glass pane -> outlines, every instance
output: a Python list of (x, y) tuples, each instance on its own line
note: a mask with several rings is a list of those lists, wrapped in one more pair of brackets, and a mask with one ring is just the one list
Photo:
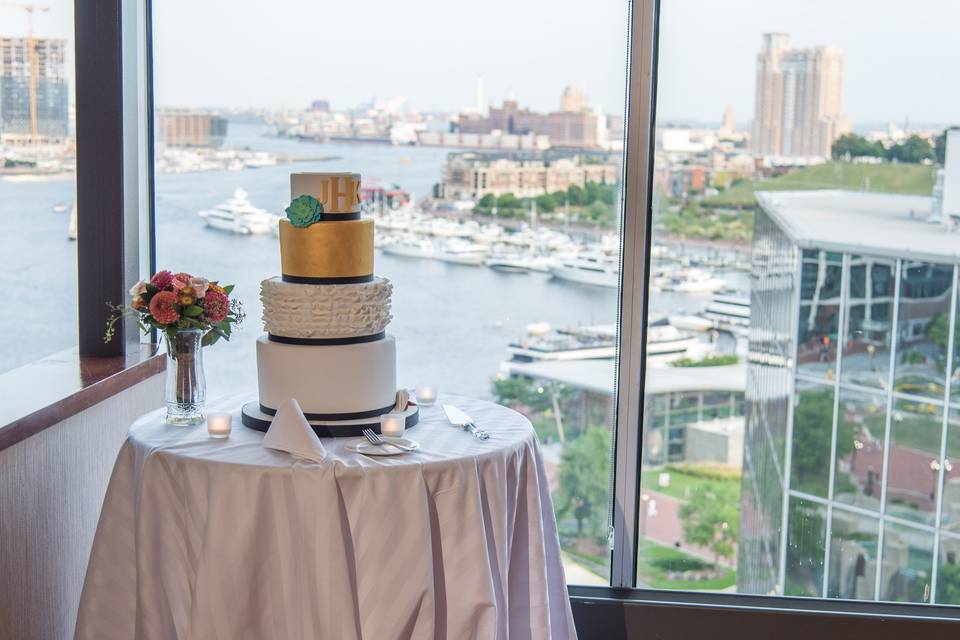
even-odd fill
[(938, 568), (937, 589), (935, 601), (938, 604), (945, 604), (960, 605), (960, 537), (949, 535), (943, 535), (940, 541), (940, 551), (938, 557)]
[(881, 572), (880, 600), (922, 603), (930, 601), (933, 549), (933, 536), (930, 532), (903, 525), (887, 522), (884, 527), (883, 558)]
[(883, 465), (886, 419), (886, 409), (885, 398), (880, 395), (841, 387), (839, 400), (834, 499), (841, 503), (879, 512), (883, 480)]
[[(393, 283), (390, 332), (396, 339), (398, 385), (408, 388), (438, 380), (441, 390), (494, 400), (527, 414), (540, 437), (552, 485), (568, 579), (574, 583), (608, 584), (610, 486), (619, 271), (620, 197), (628, 7), (626, 0), (591, 3), (586, 24), (582, 5), (552, 5), (546, 24), (543, 3), (493, 0), (465, 21), (440, 0), (364, 0), (343, 5), (282, 0), (268, 4), (174, 0), (153, 3), (157, 118), (156, 193), (158, 266), (237, 283), (235, 294), (246, 306), (247, 322), (229, 343), (216, 343), (206, 357), (210, 396), (246, 391), (255, 397), (258, 381), (255, 346), (262, 329), (261, 281), (281, 273), (277, 220), (289, 203), (291, 172), (360, 172), (364, 215), (375, 220), (374, 272)], [(697, 421), (698, 405), (664, 404), (656, 438), (663, 450), (655, 459), (683, 458), (688, 427)], [(665, 357), (676, 357), (686, 338), (666, 331), (656, 339)]]
[[(736, 592), (864, 599), (899, 597), (917, 555), (898, 557), (895, 544), (884, 558), (883, 517), (903, 528), (915, 523), (927, 536), (939, 527), (960, 537), (960, 428), (951, 428), (945, 461), (940, 456), (947, 379), (954, 379), (951, 397), (960, 398), (960, 337), (950, 336), (956, 246), (952, 167), (960, 162), (960, 133), (945, 133), (957, 101), (931, 70), (957, 58), (956, 47), (934, 38), (913, 38), (927, 24), (960, 20), (960, 7), (943, 14), (942, 2), (919, 0), (906, 15), (901, 4), (885, 0), (868, 3), (876, 32), (861, 38), (834, 26), (856, 22), (867, 3), (801, 4), (779, 0), (747, 3), (738, 12), (723, 4), (675, 0), (660, 3), (652, 208), (650, 326), (691, 333), (697, 342), (677, 361), (652, 361), (644, 373), (646, 397), (686, 395), (686, 404), (672, 396), (670, 428), (658, 416), (645, 444), (666, 454), (643, 457), (642, 492), (661, 492), (661, 473), (711, 472), (721, 460), (740, 473), (740, 524), (736, 552)], [(715, 384), (743, 380), (743, 423), (725, 423)], [(890, 35), (912, 44), (910, 61), (890, 56)], [(708, 431), (718, 446), (711, 459), (699, 456)], [(742, 453), (732, 457), (721, 443), (740, 437)], [(896, 105), (911, 118), (907, 127), (890, 110)], [(925, 96), (929, 90), (939, 94), (939, 108)], [(764, 31), (763, 25), (779, 25), (781, 32)], [(674, 376), (681, 364), (686, 378)]]
[(889, 452), (886, 513), (907, 519), (933, 525), (935, 520), (940, 466), (940, 450), (943, 421), (943, 407), (920, 401), (895, 398), (891, 420), (891, 444)]
[(949, 335), (949, 323), (953, 273), (953, 266), (904, 261), (901, 268), (897, 356), (894, 387), (896, 391), (943, 400), (944, 393), (946, 360)]
[(800, 279), (800, 301), (798, 325), (798, 349), (797, 353), (798, 371), (808, 375), (833, 380), (835, 373), (839, 328), (842, 266), (842, 255), (825, 251), (803, 250)]
[(874, 600), (877, 563), (879, 520), (834, 507), (831, 531), (830, 552), (830, 566), (827, 597), (861, 600)]
[(843, 382), (885, 390), (889, 385), (890, 350), (892, 342), (893, 307), (895, 288), (895, 261), (856, 255), (850, 257), (850, 268), (847, 312), (841, 376)]
[(823, 505), (791, 496), (789, 507), (789, 524), (786, 554), (786, 569), (784, 591), (784, 595), (818, 597), (822, 596), (826, 527), (826, 509)]
[(943, 475), (944, 479), (941, 521), (942, 532), (960, 536), (960, 409), (952, 407), (948, 414), (948, 423), (946, 457), (943, 464)]
[(74, 2), (54, 0), (35, 12), (33, 5), (0, 2), (0, 148), (0, 251), (5, 265), (0, 275), (0, 285), (7, 297), (7, 303), (0, 306), (0, 373), (77, 345), (77, 262), (75, 238), (76, 202), (74, 107)]
[(790, 489), (822, 497), (827, 497), (829, 485), (829, 474), (825, 472), (825, 465), (829, 469), (833, 428), (834, 406), (834, 389), (830, 386), (799, 382), (795, 403), (793, 427)]

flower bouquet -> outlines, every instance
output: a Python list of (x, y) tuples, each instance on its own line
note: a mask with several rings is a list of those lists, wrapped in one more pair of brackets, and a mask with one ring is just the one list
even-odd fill
[(185, 273), (174, 274), (166, 270), (157, 272), (149, 281), (140, 281), (130, 289), (132, 301), (129, 307), (110, 305), (114, 312), (107, 325), (105, 341), (113, 340), (118, 320), (131, 315), (135, 317), (141, 330), (145, 333), (156, 330), (165, 335), (167, 347), (166, 392), (167, 422), (173, 424), (199, 424), (204, 420), (205, 382), (202, 363), (202, 347), (214, 344), (221, 338), (229, 341), (233, 328), (243, 321), (244, 315), (240, 301), (229, 298), (234, 286), (220, 286), (217, 282)]

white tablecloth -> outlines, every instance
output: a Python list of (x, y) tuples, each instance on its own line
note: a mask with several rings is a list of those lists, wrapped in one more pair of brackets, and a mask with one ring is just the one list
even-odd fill
[(439, 406), (422, 409), (420, 424), (407, 432), (423, 446), (417, 453), (372, 459), (345, 449), (346, 439), (323, 439), (329, 455), (325, 463), (308, 463), (261, 447), (262, 433), (241, 426), (238, 411), (244, 399), (235, 397), (207, 410), (234, 412), (234, 431), (228, 440), (209, 439), (204, 426), (189, 428), (165, 425), (161, 411), (146, 415), (133, 425), (117, 460), (102, 509), (81, 600), (76, 636), (85, 639), (360, 639), (575, 638), (555, 521), (541, 453), (530, 423), (516, 412), (490, 403), (447, 396), (493, 436), (484, 443), (447, 423)]

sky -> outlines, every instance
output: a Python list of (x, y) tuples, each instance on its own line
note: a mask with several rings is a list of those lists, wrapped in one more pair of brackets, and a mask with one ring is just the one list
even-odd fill
[[(578, 85), (610, 114), (623, 111), (628, 4), (623, 0), (486, 0), (482, 3), (459, 0), (354, 0), (350, 2), (282, 0), (240, 2), (223, 0), (164, 0), (154, 3), (156, 96), (162, 106), (301, 108), (314, 99), (328, 99), (336, 109), (375, 99), (406, 97), (411, 108), (452, 112), (475, 103), (476, 76), (484, 76), (488, 101), (497, 104), (507, 96), (538, 110), (556, 109), (564, 85)], [(741, 122), (750, 121), (753, 112), (755, 60), (764, 31), (790, 32), (794, 46), (836, 45), (845, 51), (844, 110), (854, 123), (902, 122), (908, 116), (913, 123), (960, 123), (960, 84), (953, 80), (960, 66), (960, 45), (955, 27), (960, 23), (960, 3), (931, 0), (742, 0), (662, 0), (659, 62), (658, 116), (661, 120), (682, 119), (717, 122), (728, 102)], [(36, 34), (72, 38), (72, 1), (46, 0), (52, 11), (36, 16)], [(23, 33), (27, 21), (23, 11), (0, 6), (0, 33)]]

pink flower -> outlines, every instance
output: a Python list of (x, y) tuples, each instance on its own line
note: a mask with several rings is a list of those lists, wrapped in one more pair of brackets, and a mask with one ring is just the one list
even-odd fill
[(172, 283), (173, 277), (170, 271), (166, 270), (162, 270), (153, 275), (150, 282), (153, 286), (160, 290), (167, 289)]
[(204, 297), (210, 284), (208, 280), (204, 278), (195, 276), (190, 279), (189, 286), (193, 288), (195, 292), (195, 296), (199, 299)]
[(203, 300), (203, 304), (206, 318), (211, 324), (218, 324), (223, 321), (229, 312), (230, 308), (229, 301), (227, 296), (210, 288), (205, 295)]
[(182, 272), (173, 275), (172, 284), (175, 290), (180, 290), (189, 285), (191, 280), (191, 276), (189, 274)]
[(152, 298), (149, 306), (150, 312), (156, 322), (163, 324), (171, 324), (176, 322), (181, 318), (179, 313), (174, 306), (178, 296), (172, 291), (162, 291), (155, 294)]

